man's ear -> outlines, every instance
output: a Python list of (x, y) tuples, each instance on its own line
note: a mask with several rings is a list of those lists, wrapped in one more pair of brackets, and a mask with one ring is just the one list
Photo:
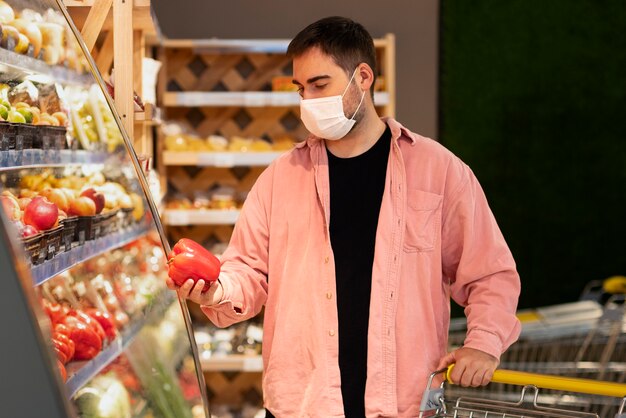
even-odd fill
[(357, 67), (358, 75), (357, 81), (360, 87), (365, 91), (370, 89), (374, 81), (374, 75), (373, 71), (370, 66), (366, 63), (362, 63)]

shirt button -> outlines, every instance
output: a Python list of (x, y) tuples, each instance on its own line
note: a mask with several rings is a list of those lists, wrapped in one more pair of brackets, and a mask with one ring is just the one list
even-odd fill
[(330, 292), (329, 291), (326, 295), (327, 299), (332, 299), (332, 293)]
[(329, 330), (329, 334), (331, 337), (335, 335), (335, 331), (333, 330)]

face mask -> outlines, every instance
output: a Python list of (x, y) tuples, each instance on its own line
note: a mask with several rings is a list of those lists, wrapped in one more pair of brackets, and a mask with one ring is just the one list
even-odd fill
[(331, 96), (313, 99), (302, 99), (300, 104), (301, 118), (305, 126), (310, 132), (318, 137), (329, 140), (337, 140), (342, 138), (351, 130), (355, 123), (354, 118), (360, 108), (366, 92), (363, 92), (359, 105), (350, 119), (346, 118), (343, 107), (343, 97), (347, 91), (356, 73), (356, 68), (347, 86), (342, 95)]

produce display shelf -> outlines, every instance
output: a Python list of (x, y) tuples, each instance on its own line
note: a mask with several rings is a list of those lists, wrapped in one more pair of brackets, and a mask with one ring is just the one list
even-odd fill
[(31, 149), (23, 150), (10, 150), (0, 151), (0, 171), (40, 167), (65, 167), (75, 165), (81, 166), (84, 165), (103, 164), (112, 156), (105, 152), (99, 152), (80, 150), (53, 150)]
[[(166, 39), (162, 42), (162, 46), (168, 48), (192, 48), (196, 54), (207, 53), (220, 53), (224, 54), (229, 53), (233, 54), (238, 53), (271, 53), (282, 54), (286, 53), (290, 39), (253, 39), (249, 40), (227, 39), (220, 39), (215, 38), (211, 39), (193, 39), (189, 40), (183, 39)], [(383, 46), (384, 39), (374, 39), (374, 43), (377, 48)]]
[(163, 213), (163, 222), (167, 225), (173, 226), (196, 225), (235, 225), (241, 211), (237, 209), (228, 210), (212, 209), (192, 209), (188, 210), (172, 209), (166, 209)]
[(285, 152), (280, 151), (278, 152), (271, 151), (267, 152), (202, 152), (170, 151), (164, 151), (162, 155), (164, 165), (179, 166), (185, 165), (198, 166), (227, 167), (225, 168), (240, 166), (267, 166)]
[(92, 76), (89, 74), (80, 74), (68, 68), (61, 66), (50, 66), (43, 61), (26, 55), (21, 55), (6, 49), (0, 48), (0, 67), (3, 74), (3, 78), (22, 79), (45, 83), (50, 83), (54, 82), (69, 85), (78, 85), (87, 86), (94, 83)]
[[(301, 98), (298, 93), (292, 92), (270, 92), (256, 91), (234, 92), (217, 92), (188, 91), (184, 92), (165, 92), (163, 98), (164, 106), (179, 107), (213, 106), (218, 107), (234, 106), (257, 107), (280, 107), (299, 106)], [(377, 106), (383, 106), (389, 104), (389, 92), (374, 92), (374, 101)]]
[(226, 39), (196, 39), (192, 40), (170, 39), (163, 40), (163, 46), (170, 48), (193, 48), (196, 53), (271, 53), (284, 54), (287, 50), (288, 45), (290, 41), (287, 39), (262, 39), (248, 40)]
[(257, 372), (263, 372), (263, 363), (261, 355), (231, 355), (223, 357), (211, 357), (205, 358), (201, 354), (201, 364), (203, 372), (232, 371)]
[(52, 259), (31, 267), (31, 274), (35, 286), (41, 285), (42, 283), (77, 264), (131, 242), (147, 234), (150, 229), (147, 223), (143, 223), (128, 230), (110, 234), (100, 238), (91, 241), (87, 241), (82, 245), (77, 246), (65, 252), (55, 255)]
[(176, 300), (172, 292), (165, 291), (155, 298), (155, 303), (148, 306), (141, 319), (133, 321), (120, 335), (95, 357), (92, 360), (69, 363), (67, 369), (68, 379), (66, 383), (66, 387), (70, 398), (74, 396), (78, 390), (87, 383), (124, 351), (137, 335), (151, 320), (158, 317)]

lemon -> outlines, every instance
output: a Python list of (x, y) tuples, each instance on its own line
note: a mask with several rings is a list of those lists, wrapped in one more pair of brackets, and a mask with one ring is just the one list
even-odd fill
[(8, 120), (9, 122), (18, 123), (26, 123), (26, 119), (25, 118), (22, 114), (17, 111), (12, 110), (8, 112)]
[(16, 110), (24, 117), (26, 123), (30, 124), (33, 120), (33, 113), (28, 109), (24, 108), (20, 108)]
[(0, 117), (2, 117), (4, 121), (5, 120), (6, 120), (8, 116), (8, 108), (5, 106), (1, 104), (0, 105)]

